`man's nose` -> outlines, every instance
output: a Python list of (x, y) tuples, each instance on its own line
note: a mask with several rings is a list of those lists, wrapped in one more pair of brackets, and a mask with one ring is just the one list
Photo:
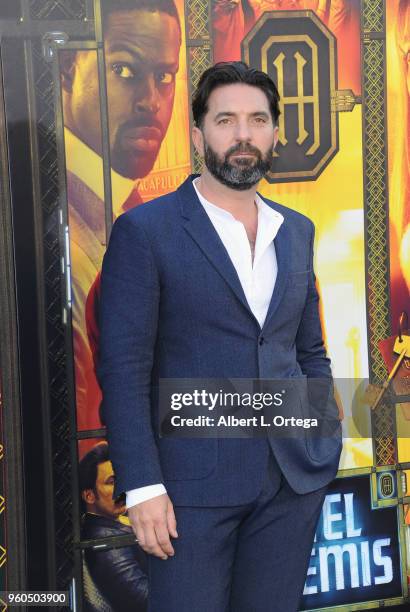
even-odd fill
[(244, 120), (245, 121), (238, 121), (236, 125), (235, 134), (236, 139), (239, 141), (249, 142), (251, 140), (252, 136), (252, 135), (248, 122)]
[(159, 94), (154, 74), (146, 75), (146, 78), (140, 80), (138, 84), (136, 97), (134, 105), (135, 111), (143, 113), (157, 114), (160, 108), (160, 101)]

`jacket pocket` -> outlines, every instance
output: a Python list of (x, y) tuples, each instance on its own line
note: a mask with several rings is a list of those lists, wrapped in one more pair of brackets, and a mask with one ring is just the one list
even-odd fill
[(305, 377), (305, 384), (298, 386), (301, 404), (301, 408), (304, 418), (313, 420), (317, 419), (317, 426), (313, 426), (305, 429), (305, 442), (307, 453), (312, 461), (320, 463), (328, 460), (330, 456), (340, 453), (342, 446), (342, 435), (341, 426), (338, 416), (338, 411), (337, 406), (333, 397), (333, 386), (329, 385), (326, 379), (313, 379)]
[(308, 284), (309, 276), (311, 275), (312, 271), (313, 270), (308, 269), (308, 270), (293, 272), (289, 272), (288, 276), (289, 286), (304, 286)]

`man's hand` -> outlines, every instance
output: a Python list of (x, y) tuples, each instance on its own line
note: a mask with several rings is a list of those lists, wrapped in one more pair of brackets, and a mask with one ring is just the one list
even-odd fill
[(163, 494), (128, 508), (128, 516), (135, 534), (142, 549), (146, 552), (159, 557), (164, 560), (175, 554), (170, 540), (170, 536), (177, 538), (176, 521), (172, 502), (167, 494)]

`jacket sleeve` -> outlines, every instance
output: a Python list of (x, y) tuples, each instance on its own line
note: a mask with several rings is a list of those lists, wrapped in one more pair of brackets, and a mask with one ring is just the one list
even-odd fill
[(99, 309), (100, 337), (99, 358), (97, 373), (103, 394), (102, 413), (107, 429), (107, 436), (115, 477), (114, 497), (128, 490), (163, 482), (158, 452), (151, 424), (151, 375), (156, 338), (159, 303), (159, 278), (150, 244), (144, 229), (125, 214), (118, 218), (113, 225), (108, 247), (103, 260), (101, 276), (101, 295)]
[(314, 241), (314, 226), (311, 222), (311, 234), (309, 250), (309, 267), (310, 271), (308, 285), (308, 291), (307, 298), (297, 333), (296, 340), (297, 360), (303, 372), (307, 377), (316, 378), (324, 378), (331, 377), (330, 360), (326, 355), (326, 350), (324, 345), (322, 329), (319, 310), (319, 295), (316, 286), (316, 280), (313, 265)]

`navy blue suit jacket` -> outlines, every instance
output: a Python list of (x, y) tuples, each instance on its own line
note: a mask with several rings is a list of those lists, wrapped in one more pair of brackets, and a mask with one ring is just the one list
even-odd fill
[(262, 438), (244, 439), (181, 439), (159, 438), (157, 408), (152, 394), (160, 378), (275, 378), (330, 377), (330, 365), (323, 344), (313, 266), (314, 225), (306, 216), (268, 200), (264, 201), (285, 217), (274, 242), (278, 265), (278, 274), (265, 322), (262, 329), (249, 307), (237, 274), (224, 246), (196, 195), (191, 176), (176, 191), (133, 209), (120, 216), (114, 224), (102, 268), (100, 313), (100, 352), (97, 372), (103, 393), (102, 407), (116, 480), (114, 494), (151, 484), (164, 483), (174, 505), (221, 506), (248, 503), (257, 497), (265, 477), (270, 445), (289, 484), (299, 493), (312, 491), (326, 485), (336, 474), (341, 448), (340, 431), (327, 440)]

